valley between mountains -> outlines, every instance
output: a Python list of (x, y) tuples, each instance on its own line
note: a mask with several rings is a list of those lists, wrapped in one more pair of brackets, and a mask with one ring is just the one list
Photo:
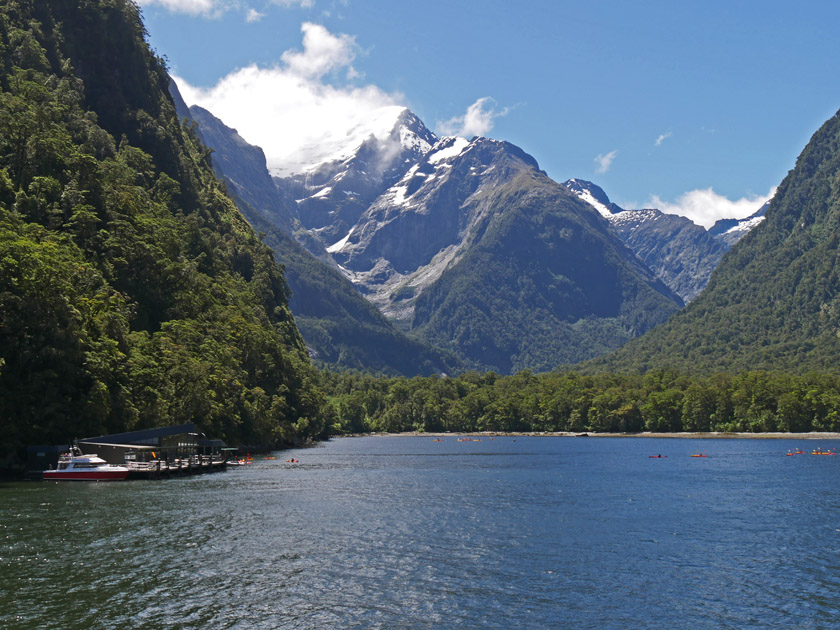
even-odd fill
[(473, 369), (511, 373), (524, 369), (544, 371), (602, 356), (665, 321), (700, 293), (725, 252), (762, 219), (767, 207), (760, 207), (748, 220), (721, 222), (708, 231), (685, 218), (651, 209), (626, 210), (610, 202), (605, 192), (592, 182), (573, 179), (561, 184), (550, 179), (529, 154), (512, 144), (487, 138), (436, 137), (415, 114), (403, 107), (386, 107), (371, 118), (369, 130), (354, 130), (352, 144), (294, 173), (270, 173), (262, 149), (251, 145), (206, 109), (185, 106), (174, 84), (170, 87), (181, 115), (193, 119), (204, 142), (213, 150), (213, 165), (248, 220), (263, 233), (284, 265), (292, 293), (291, 306), (312, 358), (325, 364), (406, 375)]

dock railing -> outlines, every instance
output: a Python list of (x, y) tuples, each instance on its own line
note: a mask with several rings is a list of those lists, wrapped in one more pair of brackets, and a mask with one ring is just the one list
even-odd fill
[(149, 462), (137, 461), (132, 461), (125, 464), (131, 471), (144, 472), (160, 472), (162, 461), (160, 460), (147, 461)]

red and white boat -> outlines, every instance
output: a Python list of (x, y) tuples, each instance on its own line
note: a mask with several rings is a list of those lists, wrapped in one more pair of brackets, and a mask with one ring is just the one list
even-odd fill
[(43, 471), (43, 480), (70, 481), (106, 481), (125, 480), (129, 473), (129, 468), (122, 466), (109, 464), (101, 458), (94, 454), (82, 454), (78, 447), (72, 447), (71, 452), (60, 455), (57, 469)]

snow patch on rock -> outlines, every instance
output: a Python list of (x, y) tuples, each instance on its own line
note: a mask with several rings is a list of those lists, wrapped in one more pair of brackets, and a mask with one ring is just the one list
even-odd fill
[(439, 149), (428, 155), (427, 160), (429, 163), (433, 164), (456, 157), (462, 153), (469, 145), (470, 141), (464, 138), (457, 137), (455, 138), (445, 138), (438, 144), (444, 144), (443, 148)]
[(325, 248), (328, 253), (335, 253), (341, 251), (348, 242), (350, 237), (353, 233), (355, 226), (350, 230), (346, 236), (337, 242)]

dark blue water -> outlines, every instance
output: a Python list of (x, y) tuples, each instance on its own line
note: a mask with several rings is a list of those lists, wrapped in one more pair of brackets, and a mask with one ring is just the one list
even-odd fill
[[(435, 443), (430, 437), (373, 437), (335, 440), (316, 448), (284, 453), (226, 473), (165, 481), (86, 484), (33, 483), (0, 485), (0, 628), (714, 628), (840, 628), (840, 457), (784, 456), (788, 449), (832, 444), (807, 441), (486, 437), (480, 442), (457, 442), (454, 436)], [(688, 457), (703, 450), (709, 458)]]

